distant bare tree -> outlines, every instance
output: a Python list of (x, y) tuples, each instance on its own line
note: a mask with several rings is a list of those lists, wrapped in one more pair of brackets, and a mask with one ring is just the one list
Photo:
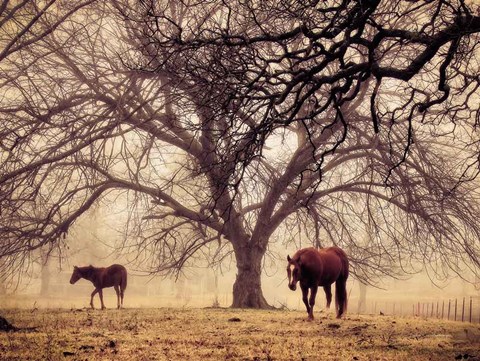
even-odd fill
[(439, 277), (451, 270), (461, 274), (468, 267), (478, 273), (479, 259), (478, 191), (474, 183), (477, 145), (475, 91), (478, 84), (477, 47), (479, 26), (477, 18), (465, 3), (441, 2), (304, 2), (217, 2), (113, 2), (102, 7), (93, 6), (80, 14), (82, 21), (65, 21), (39, 44), (19, 50), (7, 74), (13, 80), (1, 89), (9, 93), (0, 103), (2, 148), (9, 150), (2, 157), (0, 172), (1, 235), (0, 266), (5, 274), (23, 263), (34, 248), (61, 246), (63, 236), (75, 220), (97, 202), (123, 199), (131, 208), (123, 250), (133, 251), (138, 262), (154, 273), (177, 270), (203, 259), (216, 263), (233, 254), (238, 271), (233, 290), (233, 307), (268, 307), (261, 290), (262, 265), (273, 241), (322, 245), (334, 243), (349, 250), (355, 275), (367, 283), (380, 275), (415, 270), (418, 261)]

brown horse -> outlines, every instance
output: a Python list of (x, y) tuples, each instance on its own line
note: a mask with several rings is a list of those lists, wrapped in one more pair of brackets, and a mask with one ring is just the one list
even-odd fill
[(81, 278), (91, 281), (96, 289), (92, 292), (90, 304), (93, 310), (94, 307), (93, 302), (93, 298), (96, 293), (98, 293), (101, 301), (101, 306), (102, 310), (106, 308), (103, 301), (103, 288), (111, 287), (113, 286), (117, 295), (117, 308), (123, 307), (124, 292), (127, 285), (127, 272), (124, 266), (115, 264), (105, 268), (99, 268), (91, 266), (81, 267), (74, 266), (74, 270), (71, 277), (70, 282), (72, 284), (76, 283)]
[[(327, 303), (327, 308), (329, 308), (332, 299), (331, 284), (335, 282), (335, 301), (338, 319), (346, 311), (347, 303), (346, 283), (349, 273), (349, 262), (346, 253), (338, 247), (331, 247), (318, 250), (312, 247), (302, 249), (296, 252), (293, 257), (287, 256), (288, 263), (287, 270), (289, 283), (288, 285), (291, 290), (295, 291), (297, 282), (300, 281), (303, 298), (302, 298), (307, 310), (309, 320), (313, 320), (313, 308), (315, 304), (315, 298), (319, 286), (323, 287), (326, 295)], [(308, 292), (310, 288), (310, 296), (308, 300)]]

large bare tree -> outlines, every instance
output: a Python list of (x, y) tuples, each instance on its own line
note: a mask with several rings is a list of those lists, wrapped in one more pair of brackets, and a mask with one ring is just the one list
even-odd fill
[[(314, 245), (337, 244), (349, 250), (356, 275), (366, 282), (379, 275), (411, 270), (420, 262), (440, 277), (450, 270), (462, 274), (467, 267), (478, 273), (479, 260), (478, 193), (471, 179), (476, 177), (478, 101), (478, 45), (479, 19), (465, 2), (291, 2), (266, 1), (258, 2), (123, 2), (115, 1), (85, 9), (75, 20), (63, 22), (39, 43), (20, 49), (4, 74), (11, 80), (2, 87), (4, 94), (0, 109), (3, 156), (0, 175), (2, 216), (0, 226), (3, 239), (0, 255), (4, 274), (22, 264), (34, 248), (59, 246), (72, 223), (97, 202), (119, 196), (132, 207), (129, 235), (122, 246), (127, 251), (133, 249), (138, 261), (155, 273), (180, 268), (203, 259), (215, 264), (233, 253), (238, 271), (233, 290), (233, 307), (268, 307), (261, 290), (262, 263), (273, 240), (292, 242), (306, 235)], [(371, 234), (365, 243), (365, 229)]]

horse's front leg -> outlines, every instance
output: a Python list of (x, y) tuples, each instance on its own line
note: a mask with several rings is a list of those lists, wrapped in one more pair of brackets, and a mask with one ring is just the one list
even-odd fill
[(101, 302), (101, 308), (102, 310), (106, 309), (106, 308), (103, 301), (103, 289), (99, 289), (99, 291), (98, 291)]
[(309, 319), (312, 320), (314, 319), (313, 312), (314, 307), (315, 303), (316, 294), (317, 294), (318, 287), (317, 285), (310, 287), (310, 295), (309, 302), (310, 308)]
[(91, 298), (90, 305), (93, 310), (94, 308), (93, 299), (96, 293), (99, 292), (99, 289), (95, 289), (91, 294)]
[(313, 315), (311, 319), (310, 314), (310, 308), (308, 300), (308, 292), (309, 288), (307, 286), (301, 285), (302, 295), (302, 299), (306, 307), (307, 312), (309, 316), (308, 315), (308, 320), (312, 320), (313, 319)]

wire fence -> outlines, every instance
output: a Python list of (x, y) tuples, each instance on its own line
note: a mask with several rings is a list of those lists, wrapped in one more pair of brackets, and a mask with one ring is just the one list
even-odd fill
[(418, 303), (412, 306), (412, 310), (413, 314), (423, 317), (442, 319), (465, 322), (476, 322), (480, 323), (480, 299), (477, 297), (464, 297), (459, 299), (458, 298), (439, 301), (428, 303)]
[(455, 321), (475, 323), (480, 323), (480, 296), (467, 296), (465, 297), (412, 302), (410, 301), (387, 301), (383, 300), (371, 301), (360, 307), (350, 308), (351, 312), (359, 314), (389, 315), (402, 316), (408, 316)]

